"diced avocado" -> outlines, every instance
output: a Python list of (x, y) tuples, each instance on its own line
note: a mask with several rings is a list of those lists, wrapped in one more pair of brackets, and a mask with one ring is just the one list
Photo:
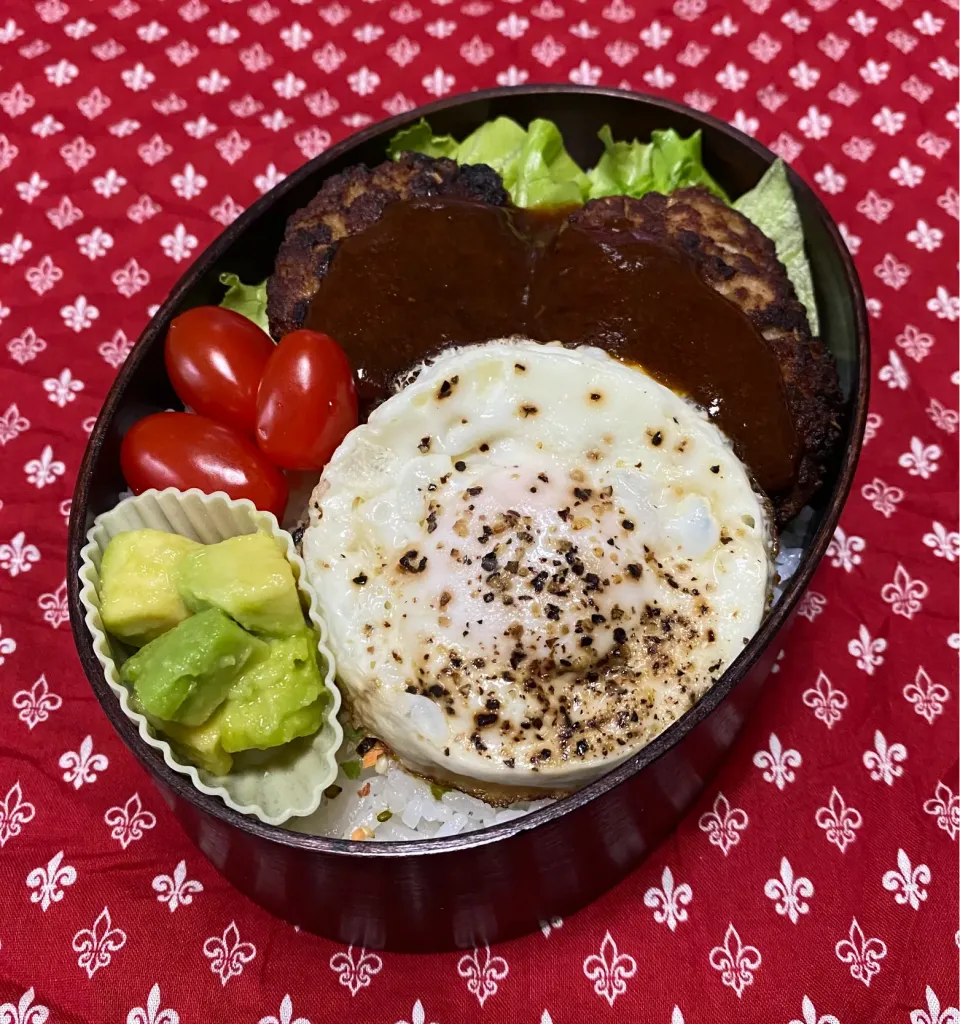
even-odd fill
[(232, 753), (252, 748), (265, 749), (286, 743), (295, 738), (312, 734), (320, 727), (324, 710), (330, 699), (317, 665), (315, 636), (305, 628), (298, 635), (270, 641), (268, 655), (250, 663), (234, 682), (228, 698), (217, 715), (223, 749)]
[(148, 713), (135, 692), (130, 692), (129, 703), (132, 710), (143, 715), (158, 733), (169, 741), (180, 757), (191, 762), (215, 775), (227, 775), (233, 767), (233, 758), (224, 751), (220, 743), (220, 728), (217, 713), (213, 714), (203, 725), (192, 727), (162, 720)]
[(193, 727), (184, 726), (177, 723), (160, 723), (160, 731), (166, 734), (177, 752), (190, 761), (214, 775), (221, 776), (229, 773), (233, 765), (233, 758), (222, 747), (220, 713), (218, 712), (202, 725)]
[(100, 572), (101, 617), (106, 631), (130, 645), (139, 647), (153, 640), (188, 617), (189, 613), (177, 589), (176, 567), (185, 554), (201, 547), (199, 543), (179, 535), (147, 528), (118, 534), (110, 540), (103, 554)]
[(291, 566), (271, 536), (265, 533), (256, 533), (231, 538), (196, 550), (179, 562), (178, 585), (183, 600), (191, 610), (196, 611), (211, 607), (219, 608), (251, 632), (273, 636), (289, 636), (304, 630), (305, 623)]
[(201, 725), (225, 699), (232, 684), (248, 661), (256, 654), (266, 653), (266, 644), (252, 636), (217, 609), (212, 609), (188, 618), (144, 647), (123, 664), (121, 678), (132, 686), (146, 712), (161, 719), (191, 726)]

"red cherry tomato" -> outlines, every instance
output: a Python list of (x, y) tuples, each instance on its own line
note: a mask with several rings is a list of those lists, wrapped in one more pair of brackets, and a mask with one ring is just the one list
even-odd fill
[(344, 437), (357, 423), (358, 409), (354, 377), (347, 357), (338, 344), (326, 335), (308, 330), (298, 330), (286, 335), (277, 346), (267, 362), (258, 392), (256, 438), (260, 448), (273, 463), (286, 469), (309, 470), (322, 469)]
[(235, 311), (215, 306), (203, 306), (188, 310), (171, 321), (165, 344), (165, 361), (168, 375), (179, 398), (197, 413), (234, 428), (252, 437), (255, 429), (257, 392), (264, 367), (275, 346), (269, 336), (250, 320)]
[(202, 416), (180, 412), (164, 412), (148, 416), (134, 424), (124, 436), (121, 447), (121, 469), (128, 484), (136, 495), (150, 488), (174, 487), (183, 490), (195, 487), (205, 492), (224, 491), (232, 498), (248, 498), (258, 508), (282, 516), (287, 500), (288, 486), (284, 475), (265, 458), (251, 441), (232, 429)]

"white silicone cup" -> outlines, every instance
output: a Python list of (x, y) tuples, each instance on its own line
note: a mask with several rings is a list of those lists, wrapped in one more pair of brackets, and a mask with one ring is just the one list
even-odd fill
[[(318, 609), (318, 598), (306, 579), (304, 565), (289, 534), (279, 528), (275, 515), (257, 510), (249, 500), (233, 500), (222, 492), (207, 494), (195, 489), (180, 491), (172, 488), (161, 491), (151, 490), (125, 500), (96, 519), (81, 553), (80, 598), (85, 610), (85, 620), (106, 679), (118, 699), (124, 714), (137, 725), (142, 740), (159, 752), (170, 769), (188, 777), (200, 792), (221, 798), (230, 808), (276, 826), (292, 818), (311, 814), (320, 806), (324, 791), (337, 776), (336, 753), (344, 738), (337, 716), (342, 700), (335, 681), (335, 661), (326, 644), (327, 629)], [(129, 708), (127, 688), (122, 684), (100, 616), (99, 573), (104, 548), (114, 535), (145, 527), (179, 534), (204, 543), (214, 543), (229, 537), (261, 531), (272, 533), (293, 567), (299, 590), (306, 600), (309, 617), (319, 634), (318, 650), (326, 666), (324, 681), (334, 698), (323, 725), (303, 752), (289, 763), (242, 769), (222, 778), (179, 760), (169, 744), (154, 732), (143, 716)]]

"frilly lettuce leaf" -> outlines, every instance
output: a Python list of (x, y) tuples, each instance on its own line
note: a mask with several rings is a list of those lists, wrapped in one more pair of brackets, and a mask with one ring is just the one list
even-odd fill
[(219, 275), (220, 283), (227, 287), (227, 291), (219, 305), (237, 312), (251, 320), (269, 335), (269, 327), (266, 313), (267, 297), (266, 279), (255, 285), (244, 285), (236, 274), (227, 272)]
[(683, 187), (702, 186), (728, 203), (728, 197), (706, 170), (702, 162), (700, 130), (685, 140), (672, 129), (652, 132), (650, 143), (614, 141), (609, 126), (604, 126), (598, 134), (606, 149), (597, 165), (586, 173), (590, 184), (587, 199), (615, 195), (641, 196), (649, 192), (666, 194)]
[(433, 157), (444, 157), (455, 159), (460, 145), (451, 135), (440, 136), (434, 135), (428, 123), (424, 118), (416, 123), (395, 133), (389, 142), (387, 152), (390, 159), (397, 160), (402, 152), (417, 152)]
[(734, 202), (732, 207), (752, 221), (775, 244), (777, 257), (784, 266), (800, 302), (804, 305), (812, 334), (816, 337), (820, 332), (810, 265), (805, 253), (802, 227), (799, 213), (784, 163), (778, 159), (768, 169), (757, 185)]
[(460, 164), (486, 164), (498, 172), (514, 204), (523, 207), (552, 206), (582, 204), (587, 188), (587, 177), (566, 151), (560, 132), (552, 122), (541, 119), (533, 120), (526, 130), (506, 116), (484, 123), (459, 144), (450, 136), (435, 136), (425, 120), (397, 133), (390, 142), (388, 153), (394, 160), (405, 150), (453, 158)]

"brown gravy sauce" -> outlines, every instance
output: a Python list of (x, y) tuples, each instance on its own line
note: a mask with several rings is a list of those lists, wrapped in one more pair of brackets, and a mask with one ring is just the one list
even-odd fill
[(792, 483), (799, 450), (778, 362), (753, 324), (738, 308), (701, 280), (692, 264), (676, 250), (633, 231), (580, 229), (568, 222), (569, 210), (523, 211), (446, 197), (393, 202), (374, 225), (341, 241), (308, 314), (306, 326), (337, 338), (357, 372), (362, 416), (393, 392), (396, 377), (444, 348), (520, 334), (541, 341), (594, 345), (646, 370), (660, 382), (697, 402), (730, 438), (762, 488), (769, 492), (781, 491)]

